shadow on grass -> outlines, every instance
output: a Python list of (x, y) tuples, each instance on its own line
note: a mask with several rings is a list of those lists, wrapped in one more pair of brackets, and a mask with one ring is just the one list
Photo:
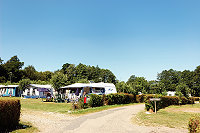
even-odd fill
[(16, 133), (22, 132), (19, 130), (23, 130), (24, 133), (29, 132), (28, 130), (32, 128), (32, 126), (28, 123), (27, 123), (21, 122), (23, 123), (18, 123), (20, 124), (13, 128), (5, 128), (1, 127), (0, 129), (0, 133), (8, 133), (12, 132), (13, 133), (18, 132)]

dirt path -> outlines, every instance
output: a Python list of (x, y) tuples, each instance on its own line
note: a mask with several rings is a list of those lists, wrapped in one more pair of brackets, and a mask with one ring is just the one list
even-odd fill
[(56, 113), (46, 113), (38, 112), (36, 115), (34, 112), (30, 113), (24, 113), (22, 117), (22, 120), (26, 120), (31, 122), (37, 127), (38, 127), (41, 132), (53, 132), (64, 133), (62, 132), (69, 133), (109, 133), (113, 132), (118, 133), (130, 133), (128, 132), (135, 133), (173, 133), (183, 133), (188, 131), (186, 130), (164, 127), (151, 127), (141, 126), (131, 123), (131, 118), (135, 115), (142, 110), (144, 110), (144, 104), (140, 104), (138, 105), (128, 106), (112, 109), (107, 110), (90, 114), (79, 117), (73, 117), (69, 115), (65, 115)]

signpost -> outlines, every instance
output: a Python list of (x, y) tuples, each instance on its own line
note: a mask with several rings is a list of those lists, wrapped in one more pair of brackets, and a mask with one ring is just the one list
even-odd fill
[(159, 98), (150, 98), (150, 101), (154, 101), (155, 105), (155, 113), (157, 113), (156, 108), (156, 102), (162, 100)]

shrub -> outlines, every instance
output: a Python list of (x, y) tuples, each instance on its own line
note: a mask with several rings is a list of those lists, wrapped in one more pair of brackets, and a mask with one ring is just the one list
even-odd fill
[(21, 110), (20, 100), (2, 100), (1, 98), (0, 103), (0, 131), (5, 131), (7, 130), (17, 128), (15, 127), (19, 124), (20, 114), (20, 108)]
[[(160, 109), (167, 107), (171, 105), (183, 105), (192, 103), (194, 102), (190, 99), (188, 99), (184, 97), (179, 98), (181, 97), (171, 96), (160, 96), (160, 97), (157, 95), (153, 96), (158, 98), (158, 96), (161, 100), (156, 103), (157, 104), (156, 109), (158, 111)], [(153, 109), (154, 112), (155, 110), (155, 108), (154, 101), (150, 101), (150, 97), (151, 98), (153, 97), (148, 96), (146, 101), (145, 102), (145, 107), (147, 110), (148, 111), (149, 109)]]
[(75, 109), (83, 109), (88, 108), (88, 104), (86, 103), (84, 103), (84, 97), (82, 98), (80, 98), (75, 106)]
[(90, 97), (90, 101), (89, 99), (88, 105), (91, 107), (96, 107), (103, 106), (103, 96), (101, 95), (91, 94)]
[(121, 104), (126, 104), (135, 102), (135, 98), (133, 94), (120, 93), (116, 93), (114, 94), (110, 94), (106, 95), (105, 99), (105, 103), (108, 105)]
[(144, 101), (144, 96), (146, 95), (141, 94), (143, 95), (136, 95), (136, 102), (139, 103), (143, 103)]
[(200, 133), (200, 117), (198, 116), (190, 118), (188, 125), (189, 132), (192, 133)]

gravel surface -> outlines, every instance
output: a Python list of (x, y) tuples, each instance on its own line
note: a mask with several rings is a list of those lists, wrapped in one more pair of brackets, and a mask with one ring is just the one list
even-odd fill
[(140, 105), (136, 105), (121, 107), (113, 109), (106, 110), (99, 112), (89, 114), (77, 117), (78, 116), (65, 115), (67, 114), (52, 113), (50, 112), (48, 113), (37, 111), (32, 112), (28, 111), (23, 111), (22, 117), (21, 119), (25, 121), (30, 121), (35, 126), (42, 132), (64, 133), (130, 133), (183, 133), (187, 133), (187, 130), (183, 129), (179, 129), (164, 127), (152, 127), (142, 126), (135, 124), (131, 122), (131, 118), (135, 116), (140, 111), (144, 110), (144, 104), (138, 104)]

